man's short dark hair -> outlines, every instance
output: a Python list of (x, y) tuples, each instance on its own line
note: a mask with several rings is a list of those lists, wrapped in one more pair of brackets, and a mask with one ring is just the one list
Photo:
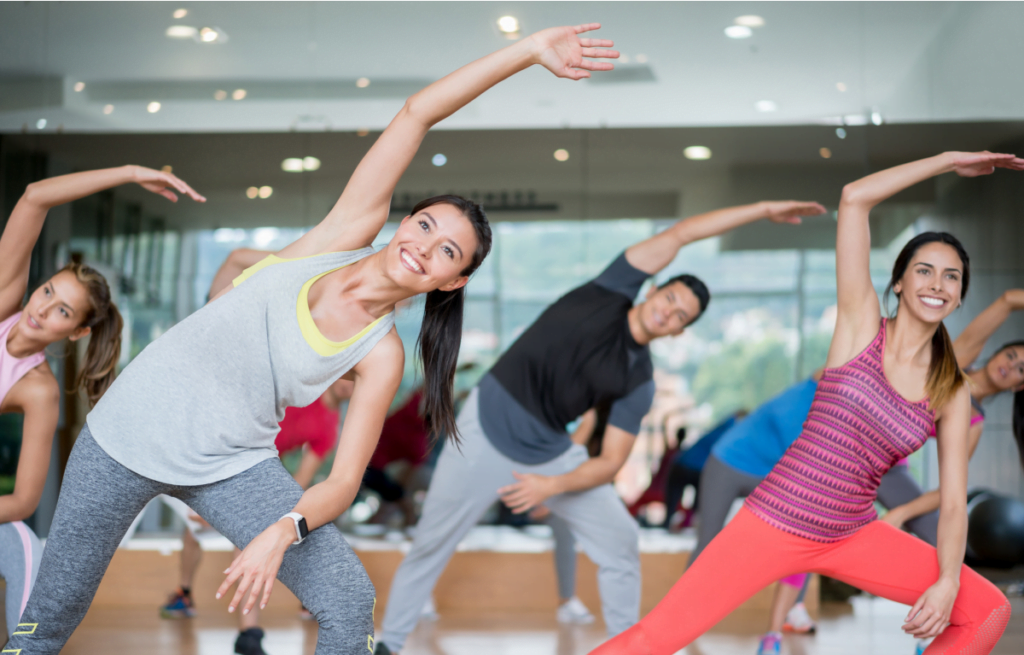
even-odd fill
[(710, 301), (710, 293), (706, 285), (700, 279), (693, 275), (689, 274), (682, 274), (671, 278), (657, 287), (660, 289), (664, 288), (674, 283), (681, 283), (688, 287), (694, 294), (698, 298), (700, 306), (700, 312), (691, 322), (696, 321), (705, 311)]

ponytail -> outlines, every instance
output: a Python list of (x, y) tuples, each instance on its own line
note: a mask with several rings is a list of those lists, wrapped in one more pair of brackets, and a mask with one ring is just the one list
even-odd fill
[(933, 411), (941, 407), (952, 398), (966, 381), (966, 376), (957, 362), (952, 341), (944, 324), (940, 323), (932, 338), (931, 349), (931, 358), (926, 385), (926, 392), (929, 398), (929, 403)]
[(1015, 392), (1014, 397), (1012, 413), (1012, 427), (1013, 435), (1017, 445), (1022, 467), (1024, 467), (1024, 389)]
[[(433, 290), (427, 293), (418, 344), (424, 375), (424, 421), (433, 441), (447, 435), (456, 445), (459, 441), (454, 403), (454, 381), (462, 335), (462, 327), (465, 292), (463, 287), (452, 291)], [(454, 195), (443, 195), (422, 200), (413, 209), (410, 215), (415, 215), (427, 208), (439, 204), (448, 204), (460, 210), (474, 228), (477, 245), (469, 264), (459, 274), (467, 277), (476, 270), (490, 251), (492, 238), (490, 226), (481, 206), (473, 201)]]
[(84, 361), (76, 379), (75, 390), (83, 389), (87, 396), (90, 406), (94, 406), (113, 382), (116, 374), (116, 366), (120, 357), (123, 322), (122, 316), (112, 300), (109, 286), (105, 278), (97, 270), (73, 261), (62, 269), (74, 274), (79, 283), (86, 287), (92, 306), (92, 311), (80, 327), (90, 327), (90, 337)]

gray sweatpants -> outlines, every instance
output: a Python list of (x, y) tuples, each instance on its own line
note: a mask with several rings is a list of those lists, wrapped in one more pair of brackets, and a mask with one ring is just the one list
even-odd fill
[(552, 529), (554, 544), (554, 559), (559, 597), (561, 599), (569, 599), (575, 596), (577, 562), (576, 543), (568, 522), (560, 517), (552, 513), (544, 520)]
[[(6, 648), (29, 655), (57, 654), (83, 618), (123, 534), (146, 503), (160, 493), (180, 498), (241, 549), (295, 506), (303, 491), (276, 458), (268, 459), (231, 478), (202, 486), (178, 486), (160, 483), (137, 474), (111, 459), (84, 427), (68, 461), (60, 495), (36, 584), (21, 619), (21, 627)], [(360, 562), (334, 525), (328, 524), (311, 531), (306, 541), (287, 550), (277, 576), (316, 617), (319, 623), (316, 655), (364, 653), (372, 649), (374, 589)]]
[(6, 587), (5, 602), (5, 618), (8, 637), (14, 632), (22, 612), (25, 607), (38, 573), (43, 549), (39, 540), (33, 531), (21, 521), (0, 524), (0, 576), (4, 579)]
[[(504, 456), (489, 443), (479, 423), (477, 390), (473, 390), (458, 417), (458, 427), (463, 441), (461, 449), (445, 447), (438, 462), (425, 502), (412, 547), (394, 577), (379, 639), (393, 651), (400, 650), (416, 624), (421, 610), (460, 541), (498, 498), (497, 488), (516, 482), (512, 471), (553, 476), (573, 471), (588, 458), (584, 446), (574, 445), (564, 454), (547, 463), (536, 465), (518, 463)], [(544, 503), (554, 514), (565, 520), (584, 551), (598, 567), (598, 580), (604, 618), (610, 635), (615, 635), (632, 626), (639, 618), (640, 591), (639, 528), (609, 483), (585, 491), (569, 493), (550, 498)]]

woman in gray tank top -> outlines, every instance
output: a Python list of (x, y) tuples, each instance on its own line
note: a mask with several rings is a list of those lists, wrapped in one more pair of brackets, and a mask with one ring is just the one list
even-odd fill
[[(413, 95), (363, 158), (328, 217), (299, 240), (240, 275), (232, 286), (149, 345), (123, 372), (89, 416), (69, 461), (36, 588), (7, 649), (33, 654), (58, 653), (84, 615), (120, 538), (143, 506), (160, 492), (181, 499), (243, 550), (229, 568), (217, 597), (239, 583), (228, 607), (246, 612), (268, 601), (275, 577), (280, 578), (319, 620), (317, 654), (373, 651), (374, 590), (361, 564), (331, 522), (348, 507), (356, 493), (404, 370), (404, 350), (392, 323), (396, 303), (422, 293), (427, 293), (419, 344), (424, 370), (426, 420), (432, 433), (456, 438), (452, 383), (461, 336), (463, 286), (490, 249), (490, 229), (479, 205), (454, 195), (425, 199), (405, 218), (387, 247), (376, 253), (369, 247), (387, 220), (392, 193), (428, 130), (500, 81), (537, 63), (557, 76), (577, 80), (613, 65), (591, 59), (617, 57), (610, 41), (578, 37), (599, 24), (547, 29), (465, 66)], [(342, 375), (355, 384), (330, 477), (303, 492), (276, 458), (273, 439), (286, 406), (308, 406)]]

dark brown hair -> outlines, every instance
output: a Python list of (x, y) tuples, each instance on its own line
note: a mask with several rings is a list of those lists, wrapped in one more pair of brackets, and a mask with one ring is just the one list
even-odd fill
[[(936, 411), (952, 398), (962, 385), (966, 383), (966, 376), (958, 364), (954, 353), (952, 341), (943, 323), (940, 323), (932, 338), (931, 358), (926, 385), (926, 391), (931, 409)], [(960, 299), (966, 298), (970, 280), (970, 263), (968, 254), (959, 240), (954, 236), (945, 232), (924, 232), (909, 240), (897, 257), (893, 267), (891, 278), (884, 295), (886, 301), (889, 294), (905, 273), (915, 253), (923, 246), (929, 243), (942, 243), (950, 246), (956, 251), (963, 265)], [(895, 293), (898, 299), (901, 293)]]
[[(1022, 467), (1024, 467), (1024, 389), (1014, 392), (1014, 396), (1012, 412), (1012, 432), (1017, 445)], [(1024, 340), (1020, 340), (1004, 344), (993, 356), (994, 357), (1005, 350), (1018, 347), (1024, 347)]]
[[(451, 291), (434, 290), (427, 293), (420, 333), (417, 341), (424, 372), (424, 395), (423, 408), (425, 424), (433, 440), (447, 435), (454, 443), (459, 441), (454, 403), (454, 380), (461, 341), (465, 290), (461, 288)], [(412, 209), (411, 216), (437, 204), (448, 204), (460, 210), (474, 228), (477, 245), (470, 262), (459, 274), (468, 276), (476, 270), (490, 251), (492, 235), (485, 213), (479, 204), (457, 195), (441, 195), (422, 200)]]
[(77, 377), (75, 389), (85, 389), (90, 406), (94, 406), (113, 382), (116, 374), (116, 365), (120, 357), (123, 320), (118, 309), (112, 300), (110, 289), (106, 279), (96, 270), (88, 266), (73, 261), (57, 272), (71, 272), (87, 290), (91, 306), (91, 310), (79, 326), (90, 328), (90, 336), (85, 358)]

